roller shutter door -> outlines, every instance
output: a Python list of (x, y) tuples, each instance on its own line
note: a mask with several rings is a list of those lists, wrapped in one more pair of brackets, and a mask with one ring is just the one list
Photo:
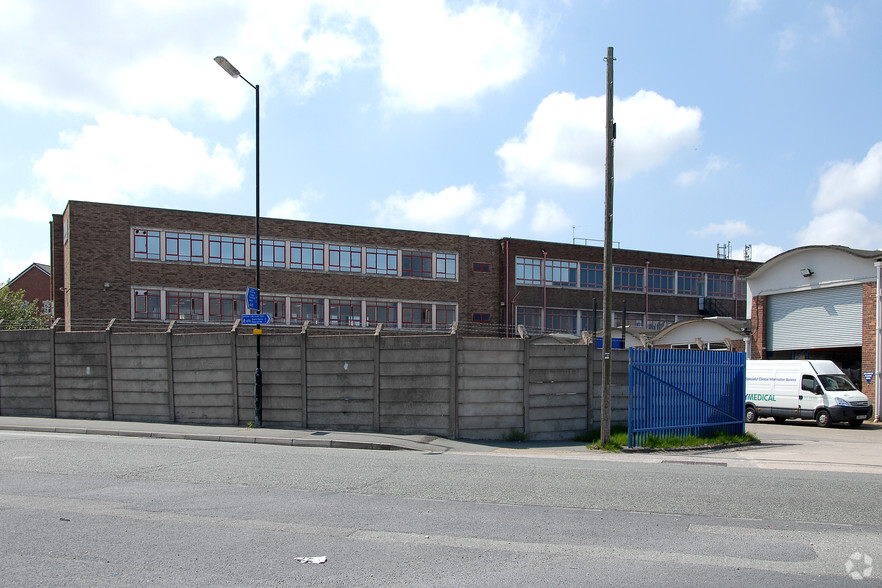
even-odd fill
[(772, 351), (802, 349), (848, 347), (860, 347), (862, 343), (862, 285), (847, 286), (773, 295), (768, 297), (769, 329), (767, 348)]

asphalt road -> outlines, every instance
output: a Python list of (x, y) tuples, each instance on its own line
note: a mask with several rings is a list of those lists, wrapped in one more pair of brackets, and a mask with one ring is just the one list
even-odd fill
[[(861, 586), (882, 581), (882, 503), (878, 473), (726, 467), (725, 463), (678, 456), (653, 462), (545, 454), (438, 452), (386, 452), (78, 435), (0, 432), (0, 586), (301, 586), (582, 586), (751, 586), (856, 585), (848, 572), (869, 574)], [(296, 557), (327, 556), (325, 564), (297, 563)], [(865, 555), (877, 560), (874, 571)]]

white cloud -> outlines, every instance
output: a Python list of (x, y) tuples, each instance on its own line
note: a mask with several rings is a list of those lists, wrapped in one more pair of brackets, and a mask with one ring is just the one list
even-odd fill
[(508, 197), (497, 207), (489, 207), (482, 210), (479, 215), (479, 219), (482, 226), (497, 232), (504, 231), (512, 228), (523, 218), (526, 208), (526, 197), (524, 193), (520, 193)]
[(689, 187), (700, 181), (704, 181), (714, 173), (718, 172), (728, 166), (729, 163), (717, 156), (711, 156), (703, 168), (696, 170), (691, 170), (680, 173), (674, 182), (682, 187)]
[(859, 207), (868, 202), (882, 197), (882, 141), (872, 146), (863, 160), (857, 163), (850, 160), (828, 163), (820, 178), (818, 192), (813, 202), (814, 212), (821, 213), (835, 210), (841, 207)]
[(185, 112), (201, 104), (214, 115), (230, 119), (253, 107), (254, 93), (244, 82), (232, 80), (211, 61), (219, 52), (229, 59), (250, 82), (276, 92), (310, 93), (352, 68), (373, 67), (378, 71), (392, 105), (419, 110), (466, 105), (482, 92), (502, 87), (521, 77), (533, 63), (538, 47), (537, 36), (528, 30), (518, 13), (490, 5), (475, 4), (459, 11), (449, 8), (443, 0), (364, 2), (348, 0), (303, 0), (296, 2), (268, 2), (191, 0), (187, 2), (130, 1), (108, 7), (101, 3), (63, 2), (21, 2), (0, 0), (0, 54), (8, 57), (0, 69), (0, 102), (18, 107), (95, 114), (106, 110), (155, 115)]
[(865, 249), (876, 249), (882, 246), (882, 225), (875, 220), (878, 216), (871, 219), (862, 209), (869, 207), (874, 213), (882, 196), (882, 141), (872, 146), (863, 160), (856, 163), (850, 160), (828, 163), (821, 172), (817, 192), (812, 205), (815, 216), (806, 227), (797, 232), (796, 237), (800, 245), (819, 244), (835, 244)]
[[(783, 252), (783, 248), (778, 246), (761, 243), (751, 245), (751, 261), (758, 262), (764, 262)], [(741, 258), (744, 257), (742, 252)]]
[(11, 218), (35, 222), (49, 222), (52, 217), (52, 212), (47, 204), (38, 197), (26, 194), (23, 190), (16, 195), (12, 205), (0, 205), (0, 218)]
[(480, 204), (481, 198), (472, 185), (448, 187), (436, 193), (420, 191), (412, 195), (395, 194), (388, 197), (381, 202), (372, 201), (371, 206), (376, 212), (375, 221), (381, 225), (413, 228), (442, 229), (453, 221), (472, 213)]
[(382, 78), (387, 89), (387, 100), (394, 105), (415, 110), (430, 110), (438, 107), (468, 105), (476, 95), (491, 89), (502, 87), (521, 77), (534, 61), (538, 44), (535, 35), (529, 31), (518, 14), (492, 5), (473, 4), (458, 14), (451, 11), (442, 0), (402, 1), (376, 3), (372, 19), (380, 35), (380, 51)]
[(798, 245), (841, 245), (854, 248), (873, 250), (882, 247), (880, 236), (882, 232), (882, 225), (874, 222), (867, 218), (863, 213), (849, 209), (842, 209), (822, 214), (816, 217), (803, 229), (796, 233)]
[[(555, 93), (545, 98), (537, 108), (521, 137), (508, 140), (496, 152), (502, 161), (508, 181), (514, 185), (531, 185), (540, 187), (559, 186), (571, 188), (586, 188), (602, 184), (605, 174), (605, 97), (593, 97), (578, 99), (571, 93)], [(662, 165), (680, 148), (697, 144), (700, 139), (699, 127), (702, 115), (700, 109), (681, 107), (654, 92), (642, 90), (627, 99), (614, 101), (614, 114), (617, 126), (615, 179), (625, 180), (634, 175)]]
[(730, 14), (734, 19), (739, 19), (751, 13), (759, 11), (762, 6), (762, 0), (732, 0), (730, 6)]
[(779, 33), (778, 40), (778, 54), (779, 60), (784, 60), (795, 48), (799, 40), (799, 35), (793, 27), (789, 27)]
[(26, 269), (33, 263), (39, 263), (50, 264), (50, 257), (49, 248), (39, 250), (33, 250), (29, 252), (25, 252), (17, 250), (11, 251), (0, 249), (0, 285), (4, 284), (9, 280), (15, 277)]
[(274, 218), (298, 220), (305, 220), (309, 218), (309, 214), (307, 210), (306, 204), (303, 200), (299, 200), (290, 198), (287, 198), (271, 208), (267, 216)]
[(566, 213), (557, 203), (550, 201), (541, 201), (536, 204), (531, 224), (531, 230), (539, 235), (559, 237), (570, 229), (572, 223), (570, 218)]
[(722, 238), (730, 238), (741, 235), (750, 234), (752, 231), (745, 221), (739, 221), (727, 220), (719, 224), (711, 223), (700, 229), (689, 231), (694, 235), (702, 238), (716, 236)]
[(830, 5), (825, 5), (823, 8), (823, 17), (827, 27), (827, 34), (835, 38), (842, 38), (846, 36), (846, 28), (842, 11)]
[(166, 119), (106, 114), (98, 116), (96, 125), (85, 125), (81, 132), (68, 132), (61, 135), (62, 148), (47, 150), (34, 167), (44, 190), (57, 201), (80, 200), (121, 203), (137, 202), (158, 188), (181, 193), (210, 196), (239, 187), (244, 173), (228, 150), (220, 146), (209, 148), (202, 140), (173, 128)]

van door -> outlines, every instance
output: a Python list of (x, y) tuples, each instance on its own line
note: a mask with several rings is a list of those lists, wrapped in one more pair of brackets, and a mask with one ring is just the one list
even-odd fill
[(801, 373), (790, 366), (786, 369), (776, 369), (772, 374), (773, 385), (772, 389), (770, 413), (764, 416), (771, 416), (777, 419), (799, 418), (799, 389)]
[(802, 419), (813, 419), (815, 415), (815, 410), (819, 404), (823, 405), (823, 391), (815, 377), (811, 375), (802, 375), (801, 388), (799, 396), (799, 414)]

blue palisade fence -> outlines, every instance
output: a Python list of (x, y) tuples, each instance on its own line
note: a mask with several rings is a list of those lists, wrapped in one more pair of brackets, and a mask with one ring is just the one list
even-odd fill
[(629, 447), (641, 446), (649, 434), (660, 437), (692, 435), (706, 437), (718, 431), (742, 435), (745, 430), (745, 373), (746, 357), (744, 353), (690, 350), (630, 348), (629, 353)]

